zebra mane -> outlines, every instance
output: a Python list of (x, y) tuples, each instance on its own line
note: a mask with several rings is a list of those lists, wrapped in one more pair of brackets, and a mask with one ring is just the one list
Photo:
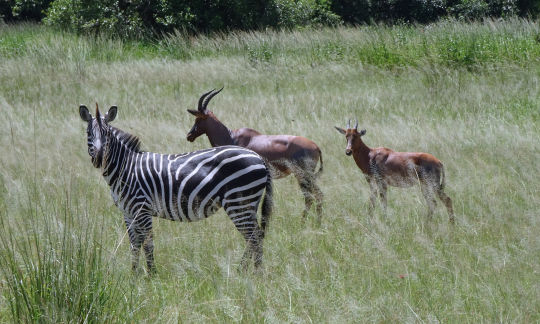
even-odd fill
[(140, 147), (141, 143), (140, 139), (136, 136), (128, 133), (120, 129), (110, 126), (111, 130), (111, 135), (119, 142), (131, 151), (136, 152), (134, 153), (139, 153), (141, 152)]

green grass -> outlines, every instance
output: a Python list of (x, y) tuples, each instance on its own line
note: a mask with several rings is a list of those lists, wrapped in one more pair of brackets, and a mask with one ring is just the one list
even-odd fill
[(478, 64), (511, 62), (522, 65), (537, 61), (540, 56), (540, 29), (537, 23), (518, 19), (503, 23), (488, 20), (484, 23), (462, 24), (451, 20), (424, 26), (365, 26), (354, 29), (348, 28), (296, 31), (270, 31), (262, 33), (246, 32), (237, 32), (207, 36), (190, 37), (179, 33), (165, 36), (162, 40), (141, 42), (113, 40), (98, 37), (90, 41), (74, 35), (57, 33), (44, 27), (26, 26), (4, 27), (0, 43), (0, 56), (10, 58), (26, 55), (43, 56), (44, 52), (50, 55), (89, 61), (113, 62), (162, 58), (185, 61), (205, 58), (244, 57), (252, 63), (266, 63), (323, 64), (331, 62), (352, 63), (360, 62), (370, 65), (387, 68), (433, 64), (454, 67), (471, 67)]
[[(0, 321), (83, 322), (87, 313), (89, 322), (416, 322), (540, 322), (540, 241), (539, 237), (540, 147), (540, 96), (539, 27), (537, 22), (514, 20), (466, 24), (449, 21), (427, 26), (367, 27), (282, 32), (242, 33), (186, 38), (176, 34), (156, 43), (138, 43), (62, 34), (39, 26), (6, 26), (0, 28), (0, 244)], [(204, 221), (186, 224), (155, 219), (156, 277), (131, 275), (129, 246), (121, 213), (112, 202), (109, 189), (87, 154), (85, 125), (78, 116), (78, 104), (120, 107), (115, 126), (140, 136), (144, 150), (177, 153), (209, 147), (206, 137), (189, 144), (184, 138), (194, 119), (184, 110), (195, 107), (201, 93), (222, 86), (226, 87), (208, 106), (229, 128), (251, 127), (268, 134), (299, 134), (314, 140), (322, 149), (326, 168), (320, 180), (326, 203), (321, 227), (316, 225), (314, 214), (304, 224), (300, 218), (304, 202), (293, 178), (275, 180), (275, 210), (265, 242), (264, 271), (243, 273), (237, 270), (245, 244), (223, 211)], [(442, 160), (446, 166), (447, 192), (453, 199), (458, 224), (452, 228), (441, 203), (431, 223), (425, 220), (427, 210), (419, 189), (390, 189), (387, 216), (377, 207), (373, 220), (367, 216), (368, 184), (350, 157), (344, 156), (345, 140), (332, 126), (343, 126), (347, 118), (358, 118), (368, 146), (385, 146), (401, 151), (428, 151)]]

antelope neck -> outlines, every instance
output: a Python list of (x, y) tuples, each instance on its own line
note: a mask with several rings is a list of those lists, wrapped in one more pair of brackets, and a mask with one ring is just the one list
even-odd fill
[(207, 132), (207, 136), (209, 140), (212, 147), (227, 145), (234, 145), (234, 141), (231, 134), (231, 131), (224, 125), (218, 121), (209, 128)]
[(353, 155), (353, 157), (357, 165), (362, 171), (363, 173), (367, 174), (371, 174), (371, 171), (369, 167), (369, 154), (371, 150), (361, 139), (357, 139), (359, 140), (356, 140), (352, 147)]

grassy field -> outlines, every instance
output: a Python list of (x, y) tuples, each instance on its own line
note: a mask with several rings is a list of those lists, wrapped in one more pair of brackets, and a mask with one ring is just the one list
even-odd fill
[[(240, 33), (202, 37), (174, 35), (155, 43), (86, 38), (29, 25), (0, 28), (0, 321), (83, 322), (510, 322), (540, 322), (540, 26), (535, 22), (515, 20), (465, 24), (449, 21), (427, 26), (368, 27), (282, 32)], [(114, 206), (107, 186), (87, 154), (85, 126), (78, 114), (79, 104), (120, 107), (115, 126), (139, 136), (146, 151), (178, 153), (209, 147), (206, 137), (190, 143), (184, 139), (194, 120), (185, 109), (194, 108), (201, 93), (222, 86), (226, 87), (208, 106), (230, 128), (251, 127), (268, 134), (299, 134), (314, 140), (322, 149), (325, 164), (320, 183), (325, 195), (325, 210), (320, 227), (313, 217), (302, 223), (303, 198), (293, 177), (275, 181), (275, 210), (265, 242), (264, 270), (242, 273), (238, 268), (245, 243), (222, 211), (205, 221), (187, 224), (155, 219), (156, 277), (131, 274), (129, 245), (120, 211)], [(344, 126), (347, 118), (358, 118), (367, 145), (388, 147), (401, 151), (430, 151), (446, 164), (447, 192), (453, 200), (457, 225), (451, 226), (440, 202), (432, 222), (426, 222), (427, 209), (419, 189), (389, 189), (389, 208), (385, 215), (378, 207), (373, 218), (367, 217), (368, 185), (352, 159), (344, 154), (345, 140), (332, 126)]]

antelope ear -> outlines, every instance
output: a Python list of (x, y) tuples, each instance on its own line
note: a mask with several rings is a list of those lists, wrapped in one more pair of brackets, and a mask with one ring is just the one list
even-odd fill
[(337, 131), (342, 134), (345, 134), (346, 132), (345, 130), (339, 127), (335, 126), (334, 126)]
[(92, 117), (90, 113), (89, 112), (88, 108), (84, 105), (80, 105), (79, 110), (80, 116), (83, 121), (90, 122), (92, 119)]
[(104, 120), (108, 123), (112, 121), (116, 118), (117, 114), (117, 106), (111, 106), (107, 114), (105, 115)]
[(360, 136), (362, 136), (366, 134), (366, 130), (364, 129), (362, 129), (359, 133)]
[(197, 110), (187, 109), (187, 113), (188, 112), (193, 115), (196, 116), (196, 117), (201, 115), (202, 114), (201, 112)]

